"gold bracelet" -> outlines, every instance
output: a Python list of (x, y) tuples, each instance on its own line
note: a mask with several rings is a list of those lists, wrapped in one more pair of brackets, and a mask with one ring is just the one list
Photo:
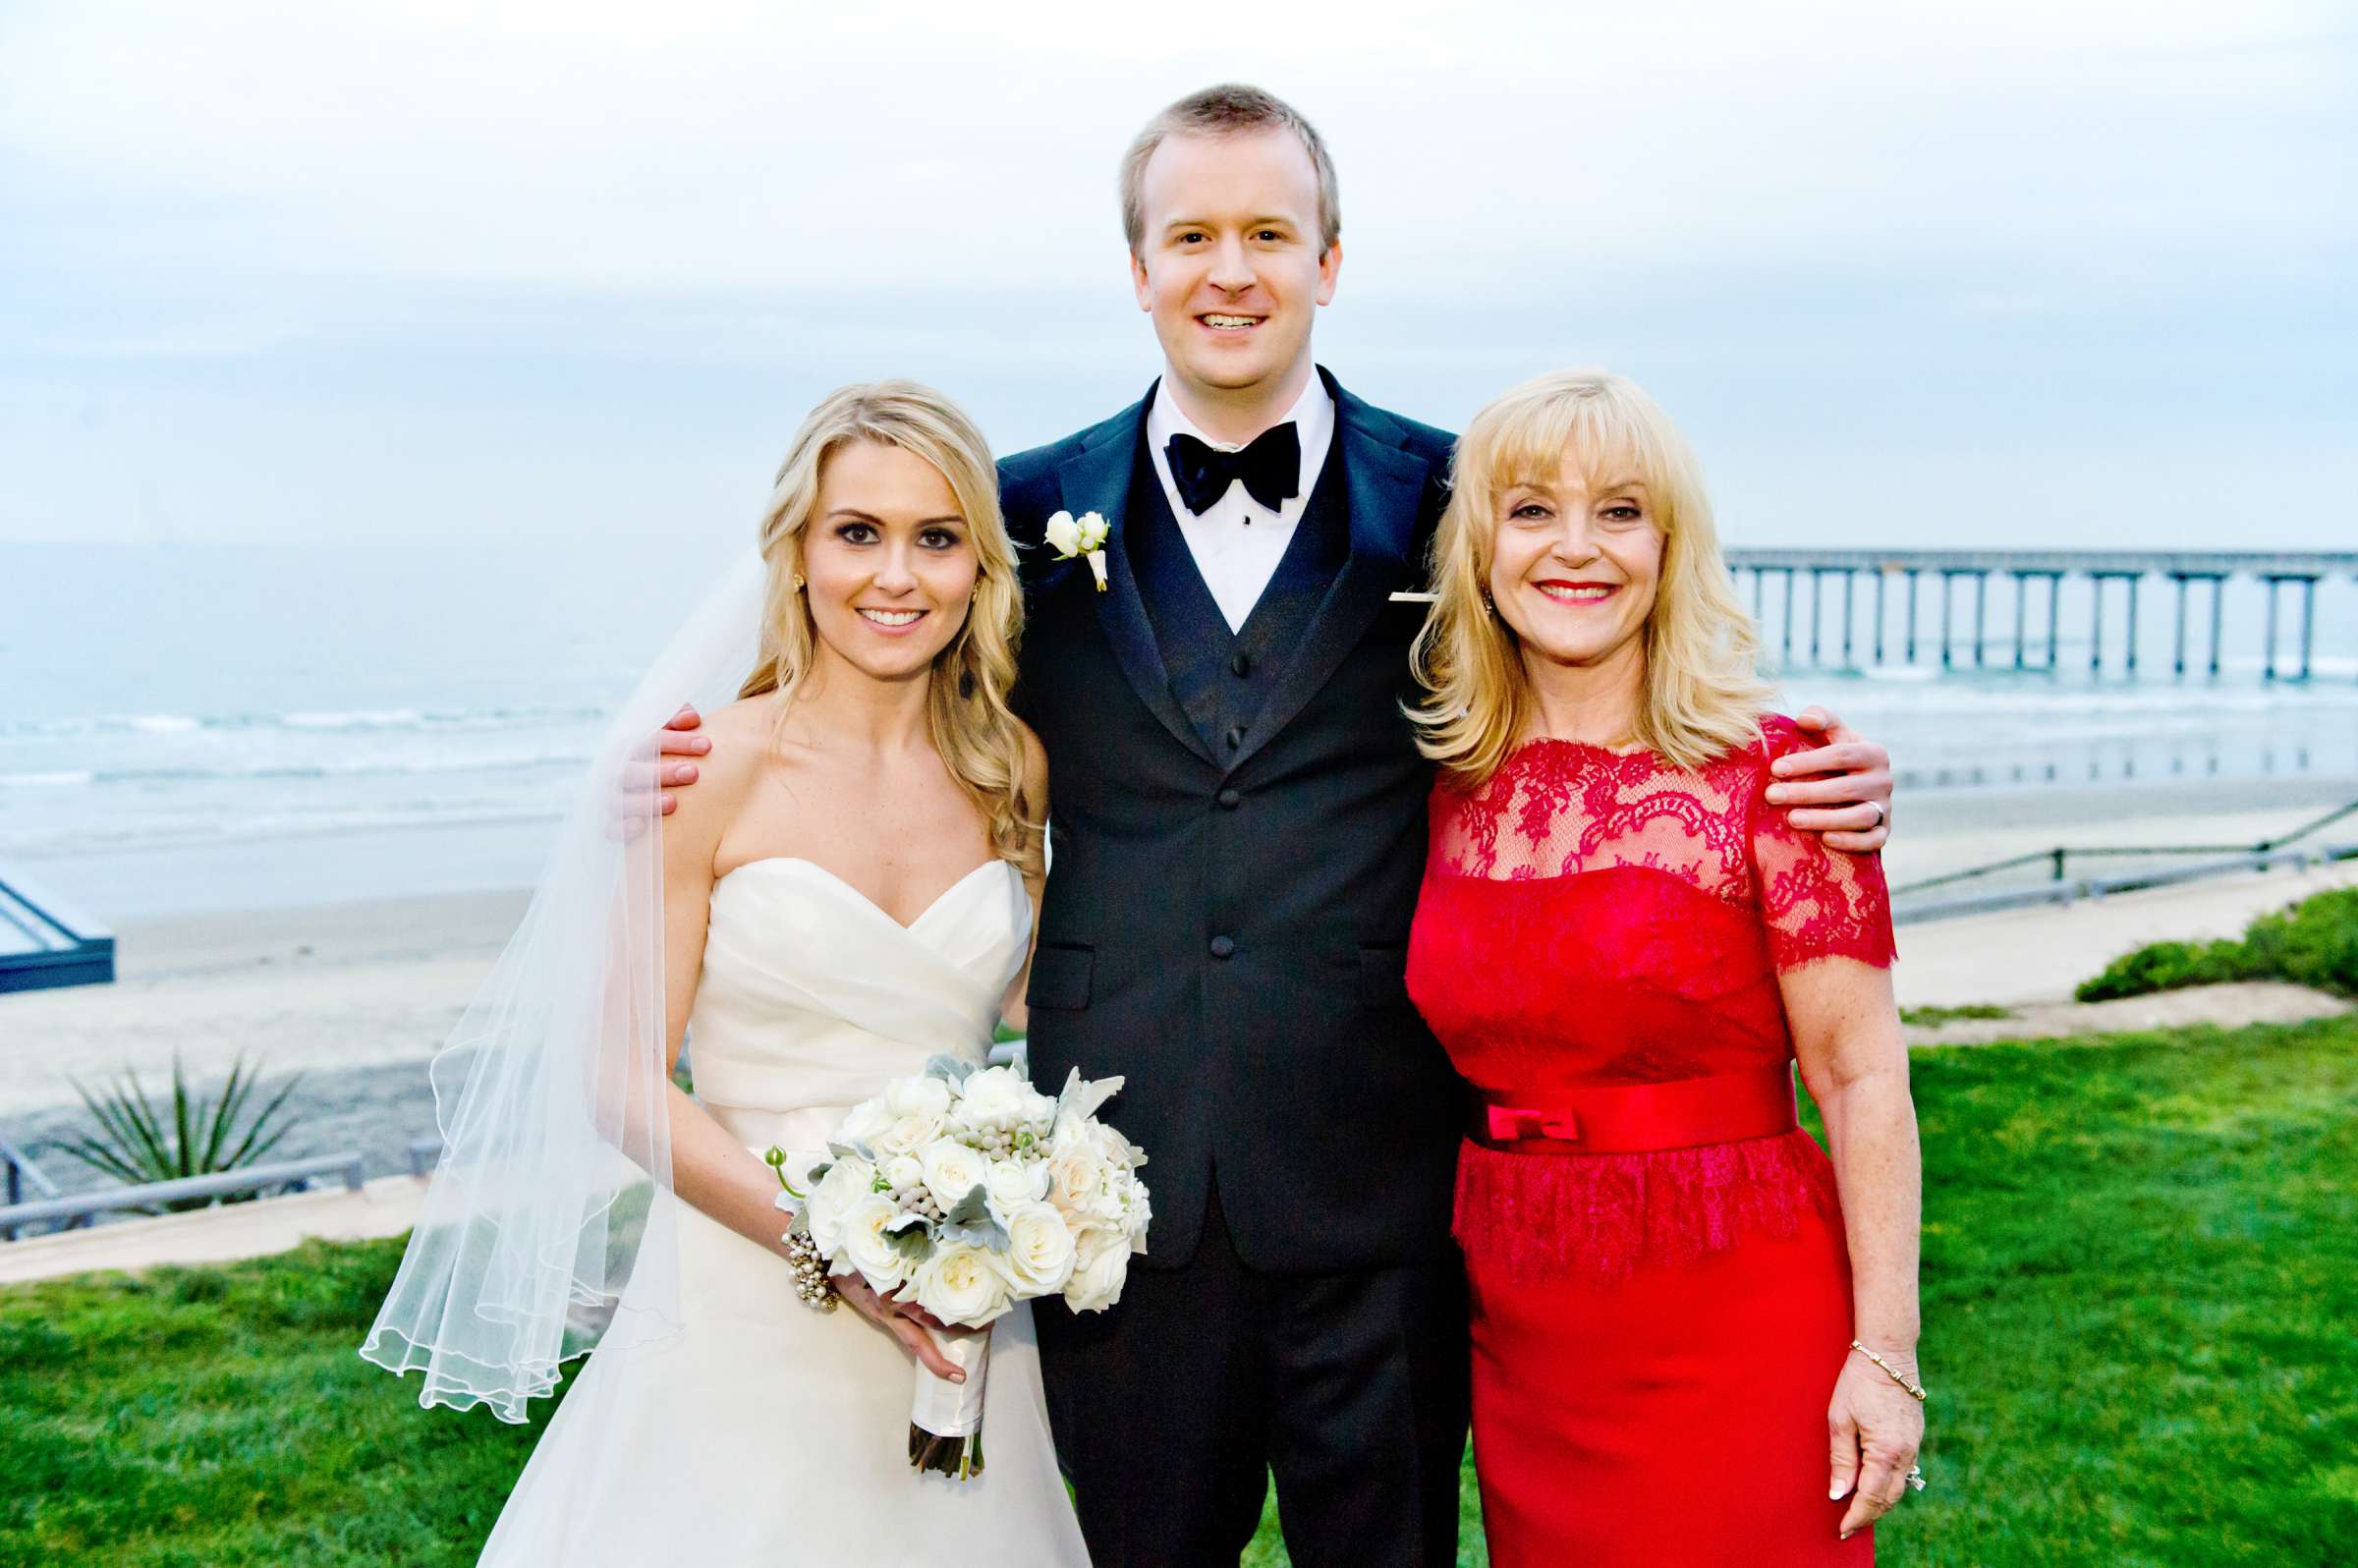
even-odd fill
[(1929, 1399), (1928, 1391), (1919, 1383), (1912, 1380), (1890, 1366), (1884, 1358), (1854, 1338), (1849, 1347), (1864, 1356), (1918, 1402), (1923, 1403)]

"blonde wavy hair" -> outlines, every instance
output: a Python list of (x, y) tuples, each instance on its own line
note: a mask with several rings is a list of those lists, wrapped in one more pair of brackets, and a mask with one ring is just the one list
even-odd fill
[(1024, 606), (1016, 558), (1001, 510), (994, 463), (985, 439), (963, 410), (941, 393), (916, 382), (896, 378), (840, 387), (814, 408), (793, 439), (761, 518), (758, 545), (767, 571), (759, 660), (738, 693), (741, 699), (776, 692), (781, 719), (815, 665), (818, 638), (802, 586), (804, 534), (815, 512), (823, 464), (831, 453), (850, 442), (870, 442), (906, 451), (934, 467), (948, 483), (982, 559), (976, 595), (959, 630), (933, 661), (927, 692), (928, 728), (935, 751), (986, 822), (994, 852), (1033, 877), (1043, 871), (1042, 826), (1026, 815), (1024, 733), (1008, 702), (1017, 674)]
[(1517, 484), (1556, 485), (1567, 454), (1578, 464), (1593, 488), (1637, 477), (1647, 488), (1652, 516), (1665, 536), (1657, 592), (1644, 628), (1645, 672), (1634, 739), (1678, 768), (1695, 768), (1758, 740), (1771, 689), (1759, 676), (1758, 629), (1734, 592), (1698, 463), (1669, 418), (1633, 381), (1601, 371), (1570, 370), (1544, 374), (1508, 391), (1479, 413), (1455, 447), (1450, 498), (1431, 548), (1431, 581), (1437, 597), (1413, 651), (1415, 674), (1431, 696), (1408, 709), (1424, 753), (1463, 789), (1487, 782), (1527, 730), (1534, 703), (1518, 637), (1487, 604), (1498, 498)]

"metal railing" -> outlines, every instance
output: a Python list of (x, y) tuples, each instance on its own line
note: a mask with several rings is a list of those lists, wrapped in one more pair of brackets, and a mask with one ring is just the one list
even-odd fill
[(365, 1160), (359, 1153), (343, 1153), (258, 1165), (238, 1170), (64, 1196), (51, 1196), (0, 1206), (0, 1237), (13, 1239), (24, 1226), (46, 1224), (61, 1230), (88, 1223), (98, 1215), (130, 1208), (142, 1208), (194, 1199), (309, 1190), (318, 1178), (340, 1178), (348, 1190), (359, 1193), (365, 1185)]
[[(2066, 903), (2290, 865), (2296, 869), (2358, 859), (2358, 842), (2309, 843), (2320, 832), (2358, 813), (2356, 801), (2279, 836), (2249, 845), (2059, 846), (1916, 881), (1893, 890), (1895, 922), (1911, 924), (2043, 904)], [(1911, 903), (1916, 895), (2014, 870), (2046, 866), (2050, 875), (2033, 885)], [(2090, 860), (2167, 857), (2179, 863), (2102, 874), (2071, 875), (2072, 857)], [(2213, 858), (2182, 864), (2185, 857)]]
[[(13, 1207), (28, 1201), (26, 1195), (28, 1187), (35, 1201), (60, 1197), (60, 1190), (24, 1151), (4, 1139), (0, 1139), (0, 1167), (5, 1169), (5, 1207)], [(0, 1240), (14, 1240), (17, 1233), (14, 1226), (0, 1225)], [(86, 1224), (84, 1219), (74, 1223)]]
[[(2069, 858), (2096, 859), (2152, 858), (2169, 856), (2208, 856), (2243, 859), (2270, 856), (2358, 812), (2358, 802), (2353, 802), (2277, 837), (2252, 844), (2142, 846), (2057, 846), (1924, 879), (1891, 890), (1893, 898), (1902, 898), (1940, 887), (2044, 864), (2050, 868), (2050, 879), (2059, 882), (2069, 879)], [(2340, 859), (2331, 846), (2323, 848), (2323, 859)]]

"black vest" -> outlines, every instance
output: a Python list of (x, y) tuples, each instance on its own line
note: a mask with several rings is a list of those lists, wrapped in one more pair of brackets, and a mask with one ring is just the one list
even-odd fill
[(1336, 476), (1332, 447), (1281, 560), (1241, 630), (1232, 631), (1199, 569), (1172, 513), (1143, 430), (1131, 482), (1132, 508), (1125, 543), (1176, 701), (1215, 756), (1238, 751), (1349, 553), (1347, 504)]

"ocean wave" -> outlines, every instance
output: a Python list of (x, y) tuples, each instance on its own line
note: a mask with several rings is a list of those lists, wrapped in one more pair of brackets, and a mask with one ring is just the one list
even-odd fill
[(173, 766), (99, 768), (0, 774), (0, 789), (84, 787), (133, 784), (200, 784), (210, 782), (287, 781), (443, 775), (474, 772), (503, 774), (549, 768), (579, 768), (593, 760), (590, 753), (563, 752), (497, 756), (421, 757), (403, 761), (260, 763), (245, 766)]
[(404, 707), (388, 709), (286, 713), (277, 716), (277, 723), (289, 729), (320, 730), (376, 729), (412, 729), (423, 727), (428, 721), (425, 714), (417, 709)]
[(0, 737), (70, 737), (96, 734), (137, 734), (162, 737), (219, 731), (378, 732), (478, 730), (537, 725), (587, 724), (609, 717), (610, 708), (586, 705), (523, 705), (479, 708), (415, 707), (339, 710), (302, 710), (283, 713), (181, 714), (170, 713), (77, 715), (22, 720), (0, 720)]

